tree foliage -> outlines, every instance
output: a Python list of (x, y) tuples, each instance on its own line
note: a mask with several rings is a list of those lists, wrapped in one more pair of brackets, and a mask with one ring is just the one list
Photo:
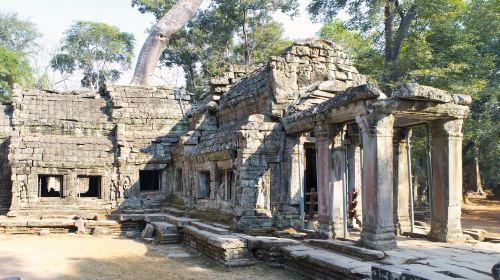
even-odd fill
[[(281, 11), (291, 15), (296, 15), (298, 5), (296, 0), (251, 0), (239, 1), (233, 0), (227, 1), (213, 0), (206, 9), (199, 11), (195, 17), (188, 23), (184, 29), (176, 33), (171, 39), (160, 60), (161, 64), (168, 66), (178, 65), (184, 70), (186, 77), (186, 86), (190, 92), (198, 92), (206, 88), (206, 83), (210, 77), (219, 74), (231, 63), (248, 64), (258, 64), (271, 55), (278, 54), (290, 43), (283, 38), (283, 28), (279, 23), (272, 21), (271, 14), (276, 11)], [(133, 0), (132, 5), (138, 7), (139, 11), (152, 13), (158, 18), (162, 13), (170, 8), (172, 3), (168, 1), (142, 0)]]
[(5, 101), (9, 100), (14, 84), (18, 84), (22, 86), (28, 86), (32, 84), (33, 80), (32, 70), (28, 62), (28, 56), (37, 46), (36, 41), (40, 34), (37, 30), (34, 24), (26, 20), (19, 19), (18, 15), (14, 13), (0, 13), (0, 97), (0, 101)]
[(125, 70), (130, 68), (133, 55), (134, 44), (135, 40), (133, 35), (126, 32), (122, 32), (116, 27), (101, 23), (85, 21), (77, 21), (66, 31), (62, 43), (61, 52), (55, 55), (51, 60), (51, 67), (62, 74), (68, 73), (71, 74), (78, 70), (82, 72), (81, 85), (96, 90), (99, 82), (107, 81), (114, 82), (118, 80), (121, 74), (120, 70)]
[(27, 85), (32, 83), (32, 74), (31, 69), (29, 65), (22, 55), (6, 48), (0, 45), (0, 101), (8, 101), (10, 97), (14, 84)]
[(401, 0), (378, 0), (374, 1), (368, 0), (313, 0), (308, 7), (309, 12), (314, 19), (321, 21), (329, 21), (332, 17), (337, 15), (341, 11), (347, 11), (352, 16), (346, 23), (349, 28), (357, 30), (362, 33), (378, 33), (376, 45), (383, 46), (384, 56), (384, 72), (382, 81), (384, 85), (391, 86), (402, 80), (401, 73), (401, 60), (400, 58), (404, 41), (408, 39), (409, 35), (413, 30), (421, 28), (425, 29), (427, 24), (447, 18), (461, 12), (465, 6), (465, 0), (411, 0), (407, 1)]
[(0, 13), (0, 44), (4, 47), (12, 51), (22, 54), (27, 54), (33, 51), (37, 47), (36, 40), (40, 37), (40, 33), (38, 31), (36, 27), (32, 22), (25, 20), (19, 19), (17, 13), (8, 13), (4, 14)]
[[(470, 94), (473, 98), (471, 112), (464, 125), (464, 147), (475, 142), (479, 149), (479, 160), (484, 183), (491, 188), (499, 183), (499, 164), (500, 152), (499, 145), (500, 127), (498, 123), (500, 118), (499, 91), (499, 72), (500, 4), (494, 0), (476, 0), (471, 2), (460, 1), (438, 2), (428, 10), (425, 1), (415, 2), (420, 8), (419, 13), (426, 16), (413, 22), (401, 47), (397, 63), (391, 64), (389, 69), (398, 73), (389, 84), (395, 84), (409, 81), (444, 89), (454, 93)], [(320, 33), (321, 38), (330, 39), (345, 47), (354, 58), (356, 67), (376, 81), (385, 84), (384, 73), (388, 67), (381, 62), (385, 59), (385, 45), (381, 39), (381, 29), (373, 28), (384, 19), (375, 19), (375, 12), (371, 11), (366, 19), (360, 21), (361, 15), (357, 15), (345, 22), (330, 22), (323, 27)], [(416, 137), (416, 150), (425, 153), (425, 147), (422, 137)], [(464, 165), (473, 158), (472, 149), (464, 151)], [(421, 163), (426, 161), (421, 158), (414, 163), (415, 169), (424, 168)], [(441, 14), (435, 11), (446, 11)]]

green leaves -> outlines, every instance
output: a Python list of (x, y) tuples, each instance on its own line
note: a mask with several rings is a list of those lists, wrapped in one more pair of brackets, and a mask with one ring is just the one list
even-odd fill
[(113, 82), (119, 79), (121, 73), (119, 70), (125, 70), (130, 68), (132, 62), (135, 39), (132, 34), (120, 31), (117, 27), (111, 26), (104, 23), (85, 21), (77, 21), (66, 31), (62, 43), (61, 52), (53, 57), (50, 62), (51, 68), (62, 73), (72, 74), (77, 70), (83, 71), (83, 77), (81, 81), (82, 86), (97, 89), (99, 82), (108, 81)]
[[(464, 123), (464, 144), (475, 142), (479, 149), (479, 160), (484, 183), (491, 188), (496, 186), (500, 178), (498, 173), (500, 153), (500, 106), (499, 102), (500, 94), (499, 60), (500, 44), (500, 3), (495, 0), (476, 0), (468, 2), (460, 0), (446, 0), (430, 1), (424, 0), (400, 1), (399, 11), (407, 11), (412, 4), (417, 5), (417, 19), (412, 23), (405, 39), (402, 43), (398, 59), (389, 64), (384, 65), (384, 49), (388, 46), (381, 41), (382, 35), (380, 27), (383, 21), (381, 9), (387, 1), (351, 1), (313, 0), (309, 8), (311, 13), (323, 19), (344, 9), (353, 10), (353, 17), (344, 23), (337, 21), (326, 23), (319, 34), (322, 38), (331, 40), (343, 46), (354, 59), (354, 63), (360, 72), (388, 86), (394, 86), (406, 82), (415, 82), (447, 90), (453, 93), (470, 94), (473, 98), (470, 116)], [(385, 71), (393, 73), (391, 81), (383, 80)], [(467, 150), (464, 154), (464, 164), (473, 157)], [(400, 20), (398, 15), (395, 20), (396, 26)], [(355, 6), (361, 9), (354, 11)]]
[(19, 84), (22, 86), (27, 86), (33, 84), (32, 71), (27, 59), (29, 54), (34, 51), (37, 45), (35, 41), (40, 35), (36, 29), (35, 25), (31, 22), (19, 19), (16, 13), (6, 14), (0, 13), (0, 97), (0, 101), (9, 101), (14, 84)]
[[(178, 65), (182, 67), (186, 75), (186, 86), (189, 91), (199, 93), (207, 89), (209, 78), (225, 71), (228, 65), (234, 63), (246, 63), (253, 60), (253, 63), (260, 63), (264, 61), (271, 55), (277, 55), (289, 45), (289, 41), (283, 39), (283, 28), (279, 23), (272, 21), (271, 14), (277, 11), (281, 11), (291, 16), (298, 13), (298, 0), (213, 0), (207, 8), (198, 12), (196, 16), (187, 24), (186, 28), (173, 36), (170, 40), (160, 60), (162, 64), (168, 67)], [(170, 1), (150, 0), (132, 0), (132, 5), (138, 7), (139, 11), (152, 13), (158, 18), (173, 5)]]
[(35, 41), (40, 35), (34, 24), (28, 21), (19, 19), (16, 13), (8, 13), (4, 14), (0, 13), (0, 45), (12, 51), (20, 53), (25, 55), (33, 51), (37, 45)]
[(31, 69), (27, 61), (23, 58), (21, 54), (17, 53), (6, 48), (0, 45), (0, 101), (7, 101), (10, 97), (11, 91), (15, 83), (24, 85), (28, 84), (32, 82)]

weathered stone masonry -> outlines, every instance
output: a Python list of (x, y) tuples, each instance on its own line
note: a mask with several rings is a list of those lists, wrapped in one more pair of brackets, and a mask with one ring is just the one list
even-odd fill
[(167, 88), (109, 87), (99, 94), (84, 92), (61, 93), (17, 90), (11, 105), (3, 105), (4, 113), (0, 118), (0, 136), (3, 151), (9, 150), (8, 162), (3, 152), (0, 161), (6, 168), (0, 175), (0, 209), (10, 208), (9, 216), (42, 216), (51, 213), (72, 214), (82, 211), (118, 212), (123, 209), (181, 208), (190, 216), (225, 223), (241, 231), (260, 233), (283, 227), (302, 227), (300, 204), (306, 202), (302, 192), (317, 189), (318, 214), (308, 217), (308, 223), (320, 238), (343, 237), (344, 213), (344, 191), (349, 190), (350, 226), (362, 226), (360, 245), (370, 248), (386, 250), (396, 247), (395, 236), (408, 230), (408, 190), (404, 135), (414, 125), (429, 124), (432, 134), (433, 182), (431, 238), (441, 241), (460, 240), (461, 146), (461, 123), (468, 113), (469, 97), (414, 84), (405, 85), (390, 92), (383, 92), (358, 73), (340, 47), (330, 42), (315, 40), (292, 45), (282, 56), (271, 58), (267, 64), (259, 68), (232, 66), (227, 73), (211, 80), (211, 90), (192, 103), (188, 94)]
[[(164, 150), (176, 139), (175, 134), (182, 129), (182, 114), (179, 109), (179, 100), (175, 99), (173, 89), (136, 89), (129, 87), (110, 88), (104, 95), (85, 92), (60, 93), (40, 91), (28, 91), (18, 90), (14, 95), (12, 105), (14, 112), (12, 118), (12, 131), (10, 135), (9, 161), (12, 173), (12, 199), (9, 216), (22, 215), (39, 216), (45, 213), (76, 213), (82, 210), (112, 210), (129, 197), (134, 207), (142, 207), (142, 204), (157, 202), (165, 198), (165, 189), (161, 188), (150, 197), (148, 192), (139, 192), (139, 170), (159, 170), (164, 187), (166, 178), (165, 167), (170, 158)], [(58, 197), (42, 197), (41, 192), (43, 175), (59, 176), (57, 181), (62, 180)], [(81, 181), (85, 182), (93, 177), (99, 180), (97, 193), (88, 198), (78, 195), (83, 192)]]

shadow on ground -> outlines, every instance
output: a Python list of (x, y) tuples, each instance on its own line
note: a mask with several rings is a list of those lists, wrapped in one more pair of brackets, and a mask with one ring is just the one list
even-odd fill
[(119, 238), (101, 238), (61, 235), (42, 237), (35, 236), (9, 237), (0, 238), (0, 279), (11, 276), (17, 276), (24, 280), (31, 279), (135, 279), (229, 279), (233, 280), (244, 279), (303, 279), (302, 277), (288, 270), (272, 267), (264, 263), (258, 263), (254, 266), (248, 267), (226, 269), (209, 259), (192, 250), (181, 245), (148, 245), (135, 240)]

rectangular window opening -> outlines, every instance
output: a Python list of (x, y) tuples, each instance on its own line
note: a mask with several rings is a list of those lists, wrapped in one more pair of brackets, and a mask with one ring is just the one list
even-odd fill
[(99, 176), (78, 176), (78, 196), (81, 197), (87, 197), (100, 198), (101, 196), (101, 177)]
[(62, 197), (63, 176), (59, 175), (39, 175), (38, 177), (39, 193), (39, 197)]
[(161, 175), (161, 170), (139, 170), (139, 175), (140, 191), (159, 191), (160, 189)]
[(210, 172), (206, 171), (201, 171), (203, 172), (199, 172), (199, 187), (198, 198), (210, 198), (210, 194), (211, 190), (210, 185)]

